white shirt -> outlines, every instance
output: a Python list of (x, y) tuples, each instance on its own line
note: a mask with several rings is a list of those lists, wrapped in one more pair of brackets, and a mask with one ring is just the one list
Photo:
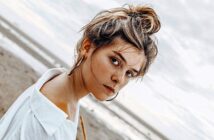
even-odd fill
[(78, 123), (79, 115), (79, 103), (78, 103), (75, 115), (75, 120), (73, 121), (66, 119), (68, 115), (60, 109), (41, 93), (40, 89), (44, 83), (53, 77), (61, 73), (66, 72), (66, 69), (62, 68), (55, 68), (49, 70), (45, 73), (42, 76), (36, 83), (27, 89), (21, 94), (4, 115), (0, 121), (0, 140), (76, 140), (77, 127)]

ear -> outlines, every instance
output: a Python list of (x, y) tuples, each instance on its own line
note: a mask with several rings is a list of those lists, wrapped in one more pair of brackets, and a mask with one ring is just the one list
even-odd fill
[(87, 56), (90, 49), (91, 47), (92, 49), (92, 42), (87, 38), (85, 38), (82, 43), (82, 45), (80, 49), (80, 54), (83, 55)]

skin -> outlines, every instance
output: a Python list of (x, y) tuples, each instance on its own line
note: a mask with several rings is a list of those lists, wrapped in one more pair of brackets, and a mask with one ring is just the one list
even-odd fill
[[(81, 48), (80, 55), (84, 55), (86, 58), (79, 67), (75, 69), (73, 73), (69, 76), (65, 73), (59, 75), (53, 78), (45, 83), (40, 90), (42, 94), (43, 94), (57, 106), (66, 113), (68, 114), (68, 119), (73, 121), (76, 111), (76, 106), (79, 100), (86, 95), (91, 94), (98, 100), (103, 101), (111, 97), (115, 94), (127, 84), (129, 80), (135, 78), (138, 74), (131, 69), (139, 71), (145, 61), (145, 57), (142, 51), (138, 49), (131, 44), (126, 42), (118, 37), (113, 40), (111, 44), (103, 46), (97, 50), (93, 44), (87, 39), (84, 40)], [(103, 86), (105, 85), (109, 86), (115, 89), (115, 93), (109, 91)], [(126, 62), (117, 55), (113, 52), (118, 52), (125, 58)]]

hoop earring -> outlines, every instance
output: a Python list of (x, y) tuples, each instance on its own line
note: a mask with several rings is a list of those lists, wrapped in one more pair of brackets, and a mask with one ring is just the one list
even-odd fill
[(117, 92), (117, 93), (113, 98), (105, 100), (108, 101), (112, 101), (113, 100), (118, 96), (119, 92)]
[(74, 69), (75, 69), (80, 66), (80, 65), (86, 57), (85, 56), (84, 54), (77, 62), (71, 70), (68, 75), (69, 76), (73, 73)]
[(85, 55), (83, 55), (80, 59), (78, 63), (77, 62), (77, 67), (82, 63), (85, 58)]

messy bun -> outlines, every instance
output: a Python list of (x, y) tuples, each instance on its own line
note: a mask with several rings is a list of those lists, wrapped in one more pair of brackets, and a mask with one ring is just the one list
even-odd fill
[[(126, 41), (133, 44), (136, 47), (141, 50), (143, 50), (146, 58), (145, 64), (142, 67), (140, 75), (144, 75), (147, 72), (148, 68), (156, 56), (158, 51), (156, 45), (154, 41), (151, 37), (154, 33), (158, 32), (161, 26), (160, 22), (157, 15), (153, 9), (149, 7), (145, 6), (136, 6), (126, 5), (126, 6), (103, 11), (99, 13), (86, 25), (82, 28), (83, 32), (83, 36), (77, 44), (77, 48), (78, 52), (81, 46), (84, 39), (87, 38), (94, 43), (96, 47), (100, 47), (108, 44), (112, 42), (114, 38), (119, 36)], [(79, 55), (77, 62), (80, 57)]]

